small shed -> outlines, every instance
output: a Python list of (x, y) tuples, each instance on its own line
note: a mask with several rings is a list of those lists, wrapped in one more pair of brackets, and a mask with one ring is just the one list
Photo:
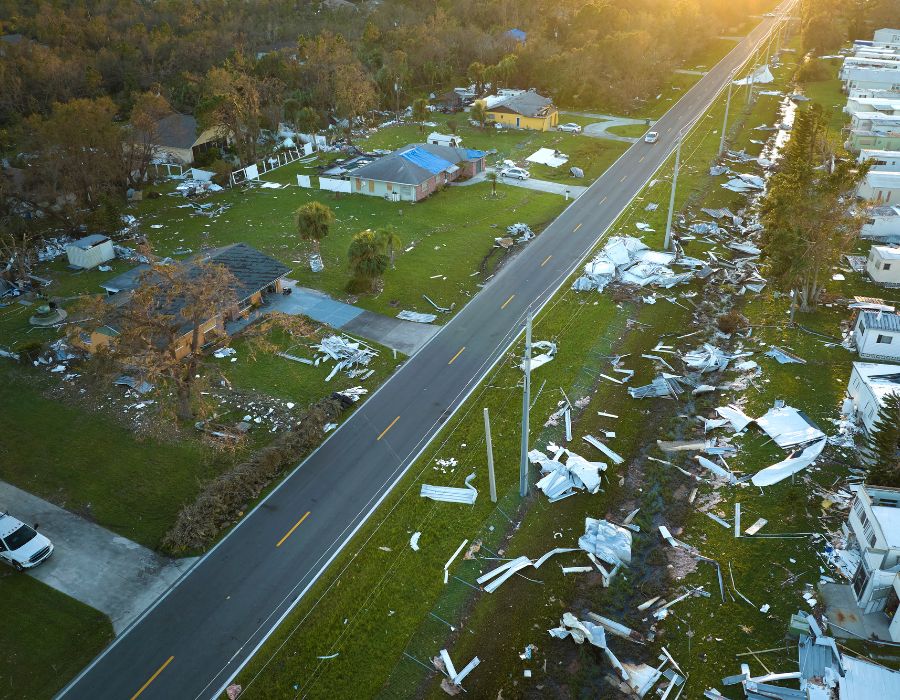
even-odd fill
[(854, 330), (854, 341), (861, 358), (883, 360), (900, 362), (900, 314), (875, 311), (864, 311), (859, 314)]
[(92, 234), (70, 243), (66, 247), (67, 257), (70, 265), (84, 269), (91, 269), (115, 258), (113, 243), (107, 236), (100, 234)]
[(875, 283), (889, 287), (900, 287), (900, 247), (876, 245), (871, 248), (866, 264), (866, 272)]
[(453, 134), (447, 135), (436, 132), (432, 132), (427, 139), (427, 143), (434, 145), (456, 148), (460, 147), (462, 141), (461, 137)]

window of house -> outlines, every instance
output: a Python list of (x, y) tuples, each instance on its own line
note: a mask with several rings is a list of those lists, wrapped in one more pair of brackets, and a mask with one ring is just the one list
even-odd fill
[(879, 334), (876, 339), (876, 343), (883, 344), (891, 344), (893, 339), (892, 336), (884, 335)]
[(387, 182), (386, 185), (387, 192), (392, 192), (393, 190), (393, 185), (391, 182)]
[(859, 325), (859, 331), (861, 334), (865, 334), (866, 330), (866, 328), (863, 320), (860, 320)]
[(875, 221), (874, 217), (873, 219), (867, 219), (867, 225), (874, 225)]
[(858, 518), (861, 520), (865, 515), (863, 506), (861, 501), (858, 496), (855, 501), (853, 506)]
[(875, 547), (876, 541), (876, 537), (874, 533), (873, 531), (873, 533), (869, 535), (869, 541), (870, 547)]
[(882, 265), (882, 269), (886, 271), (891, 269), (891, 263), (883, 263)]

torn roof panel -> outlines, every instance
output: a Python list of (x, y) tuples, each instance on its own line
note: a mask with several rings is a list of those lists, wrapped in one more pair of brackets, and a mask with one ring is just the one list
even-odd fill
[(785, 406), (774, 406), (763, 416), (756, 419), (757, 425), (781, 447), (785, 448), (810, 442), (824, 438), (825, 434), (804, 414), (796, 408)]

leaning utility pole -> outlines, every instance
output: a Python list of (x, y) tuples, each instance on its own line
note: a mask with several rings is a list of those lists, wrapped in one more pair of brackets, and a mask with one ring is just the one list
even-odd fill
[(729, 76), (728, 83), (728, 87), (725, 110), (718, 154), (721, 158), (725, 148), (725, 142), (727, 130), (730, 104), (734, 76), (734, 72)]
[(532, 314), (530, 309), (528, 310), (526, 322), (524, 374), (523, 408), (520, 465), (520, 496), (524, 498), (528, 492), (528, 466), (529, 434), (530, 388), (531, 339), (532, 321)]
[(676, 149), (676, 153), (674, 169), (672, 181), (668, 214), (665, 234), (664, 249), (669, 250), (671, 246), (671, 233), (674, 210), (677, 182), (680, 165), (680, 157), (683, 133), (679, 132)]
[(486, 442), (488, 472), (490, 496), (492, 502), (496, 503), (497, 499), (492, 444), (489, 415), (489, 411), (486, 406), (483, 410), (484, 418)]
[(754, 81), (754, 73), (756, 69), (755, 64), (749, 75), (747, 81), (748, 79), (747, 102), (748, 107), (751, 103)]

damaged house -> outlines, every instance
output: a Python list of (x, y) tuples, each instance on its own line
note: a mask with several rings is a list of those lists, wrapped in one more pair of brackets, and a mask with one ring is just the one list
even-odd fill
[(854, 342), (861, 358), (892, 361), (900, 362), (900, 314), (871, 311), (864, 311), (859, 314), (853, 334)]
[(506, 127), (544, 131), (548, 131), (558, 125), (558, 111), (550, 98), (544, 97), (532, 90), (519, 92), (499, 99), (495, 98), (487, 100), (487, 122)]
[(891, 394), (900, 394), (900, 365), (881, 364), (864, 362), (854, 362), (848, 387), (848, 393), (853, 412), (867, 432), (872, 432), (885, 398)]
[(881, 611), (888, 617), (890, 640), (900, 643), (900, 617), (896, 613), (900, 599), (900, 489), (863, 485), (856, 487), (856, 496), (846, 523), (841, 526), (849, 548), (859, 555), (859, 564), (852, 580), (854, 596), (864, 615)]
[[(264, 302), (264, 295), (282, 293), (283, 279), (292, 270), (278, 260), (244, 243), (237, 243), (194, 256), (191, 260), (173, 264), (190, 265), (194, 262), (214, 263), (225, 267), (235, 279), (234, 296), (238, 303), (230, 308), (223, 308), (217, 314), (201, 325), (201, 345), (228, 334), (226, 323), (245, 317)], [(117, 307), (127, 304), (133, 291), (140, 285), (142, 275), (150, 266), (141, 265), (106, 282), (103, 286), (109, 292), (108, 303)], [(114, 321), (87, 334), (82, 334), (79, 345), (90, 353), (113, 345), (118, 334)], [(186, 322), (176, 342), (175, 354), (179, 359), (189, 355), (194, 327)]]
[(866, 271), (870, 278), (877, 284), (888, 287), (900, 287), (900, 247), (874, 245), (870, 250), (866, 263)]

